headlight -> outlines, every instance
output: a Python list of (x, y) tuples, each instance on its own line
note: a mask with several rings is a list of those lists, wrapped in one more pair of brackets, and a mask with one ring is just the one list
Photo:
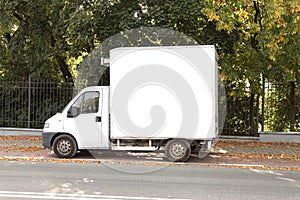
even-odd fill
[(45, 123), (44, 126), (44, 128), (49, 128), (49, 123)]

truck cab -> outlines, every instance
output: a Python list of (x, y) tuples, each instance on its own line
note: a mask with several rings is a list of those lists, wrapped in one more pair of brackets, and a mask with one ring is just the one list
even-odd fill
[[(109, 92), (109, 87), (103, 86), (95, 86), (83, 89), (65, 108), (62, 113), (58, 113), (45, 122), (42, 138), (43, 146), (48, 147), (56, 146), (53, 151), (61, 157), (73, 157), (76, 152), (71, 149), (71, 146), (76, 146), (76, 149), (110, 149), (109, 130), (109, 106), (108, 102)], [(71, 142), (63, 138), (67, 136)]]

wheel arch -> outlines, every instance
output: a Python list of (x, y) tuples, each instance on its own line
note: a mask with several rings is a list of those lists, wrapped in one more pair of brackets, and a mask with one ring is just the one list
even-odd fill
[(171, 140), (183, 140), (187, 141), (190, 145), (195, 141), (199, 142), (198, 141), (198, 140), (189, 139), (183, 138), (168, 138), (163, 140), (165, 146), (167, 142)]
[(52, 148), (53, 146), (54, 141), (58, 136), (63, 135), (68, 135), (74, 139), (77, 149), (78, 149), (78, 143), (76, 139), (72, 134), (65, 132), (59, 132), (54, 135), (53, 136), (51, 139), (51, 140), (50, 144)]

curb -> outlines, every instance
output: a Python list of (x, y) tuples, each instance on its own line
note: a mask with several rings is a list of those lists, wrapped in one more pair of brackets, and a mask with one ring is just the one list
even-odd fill
[(260, 133), (260, 141), (263, 142), (276, 142), (293, 143), (300, 143), (300, 134), (295, 132), (285, 132), (287, 133), (281, 132), (274, 132), (270, 133), (266, 132), (264, 133)]
[(136, 165), (159, 166), (166, 166), (164, 167), (173, 166), (199, 166), (203, 167), (226, 168), (233, 168), (250, 169), (273, 170), (300, 170), (300, 167), (292, 166), (284, 166), (286, 167), (278, 166), (262, 165), (256, 164), (258, 165), (252, 164), (242, 164), (234, 163), (236, 164), (216, 163), (202, 163), (174, 162), (148, 161), (138, 161), (116, 160), (118, 161), (113, 160), (109, 160), (103, 159), (105, 160), (95, 159), (63, 159), (55, 158), (33, 157), (10, 156), (0, 157), (0, 161), (2, 160), (14, 162), (20, 162), (18, 161), (29, 162), (40, 162), (63, 163), (86, 163), (97, 164), (120, 165)]
[(43, 129), (38, 129), (22, 128), (4, 128), (0, 127), (0, 136), (41, 136), (42, 130)]
[(246, 141), (259, 141), (260, 139), (260, 137), (255, 137), (239, 136), (222, 136), (222, 135), (218, 137), (217, 140), (228, 141), (228, 140), (232, 141), (230, 140)]

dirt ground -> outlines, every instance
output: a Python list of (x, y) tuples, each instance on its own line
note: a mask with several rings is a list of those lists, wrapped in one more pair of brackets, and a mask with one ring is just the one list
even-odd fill
[[(294, 170), (300, 170), (300, 143), (264, 143), (257, 141), (250, 141), (245, 142), (241, 141), (218, 141), (211, 152), (204, 159), (200, 159), (193, 154), (186, 164), (204, 165), (216, 167), (256, 168), (265, 169)], [(45, 149), (41, 143), (41, 137), (37, 136), (0, 136), (0, 160), (21, 160), (45, 162), (93, 162), (102, 163), (106, 162), (111, 163), (139, 163), (141, 164), (146, 162), (152, 164), (168, 165), (172, 164), (166, 160), (162, 151), (156, 152), (130, 152), (98, 151), (78, 153), (73, 159), (60, 159), (56, 158), (51, 149)]]

